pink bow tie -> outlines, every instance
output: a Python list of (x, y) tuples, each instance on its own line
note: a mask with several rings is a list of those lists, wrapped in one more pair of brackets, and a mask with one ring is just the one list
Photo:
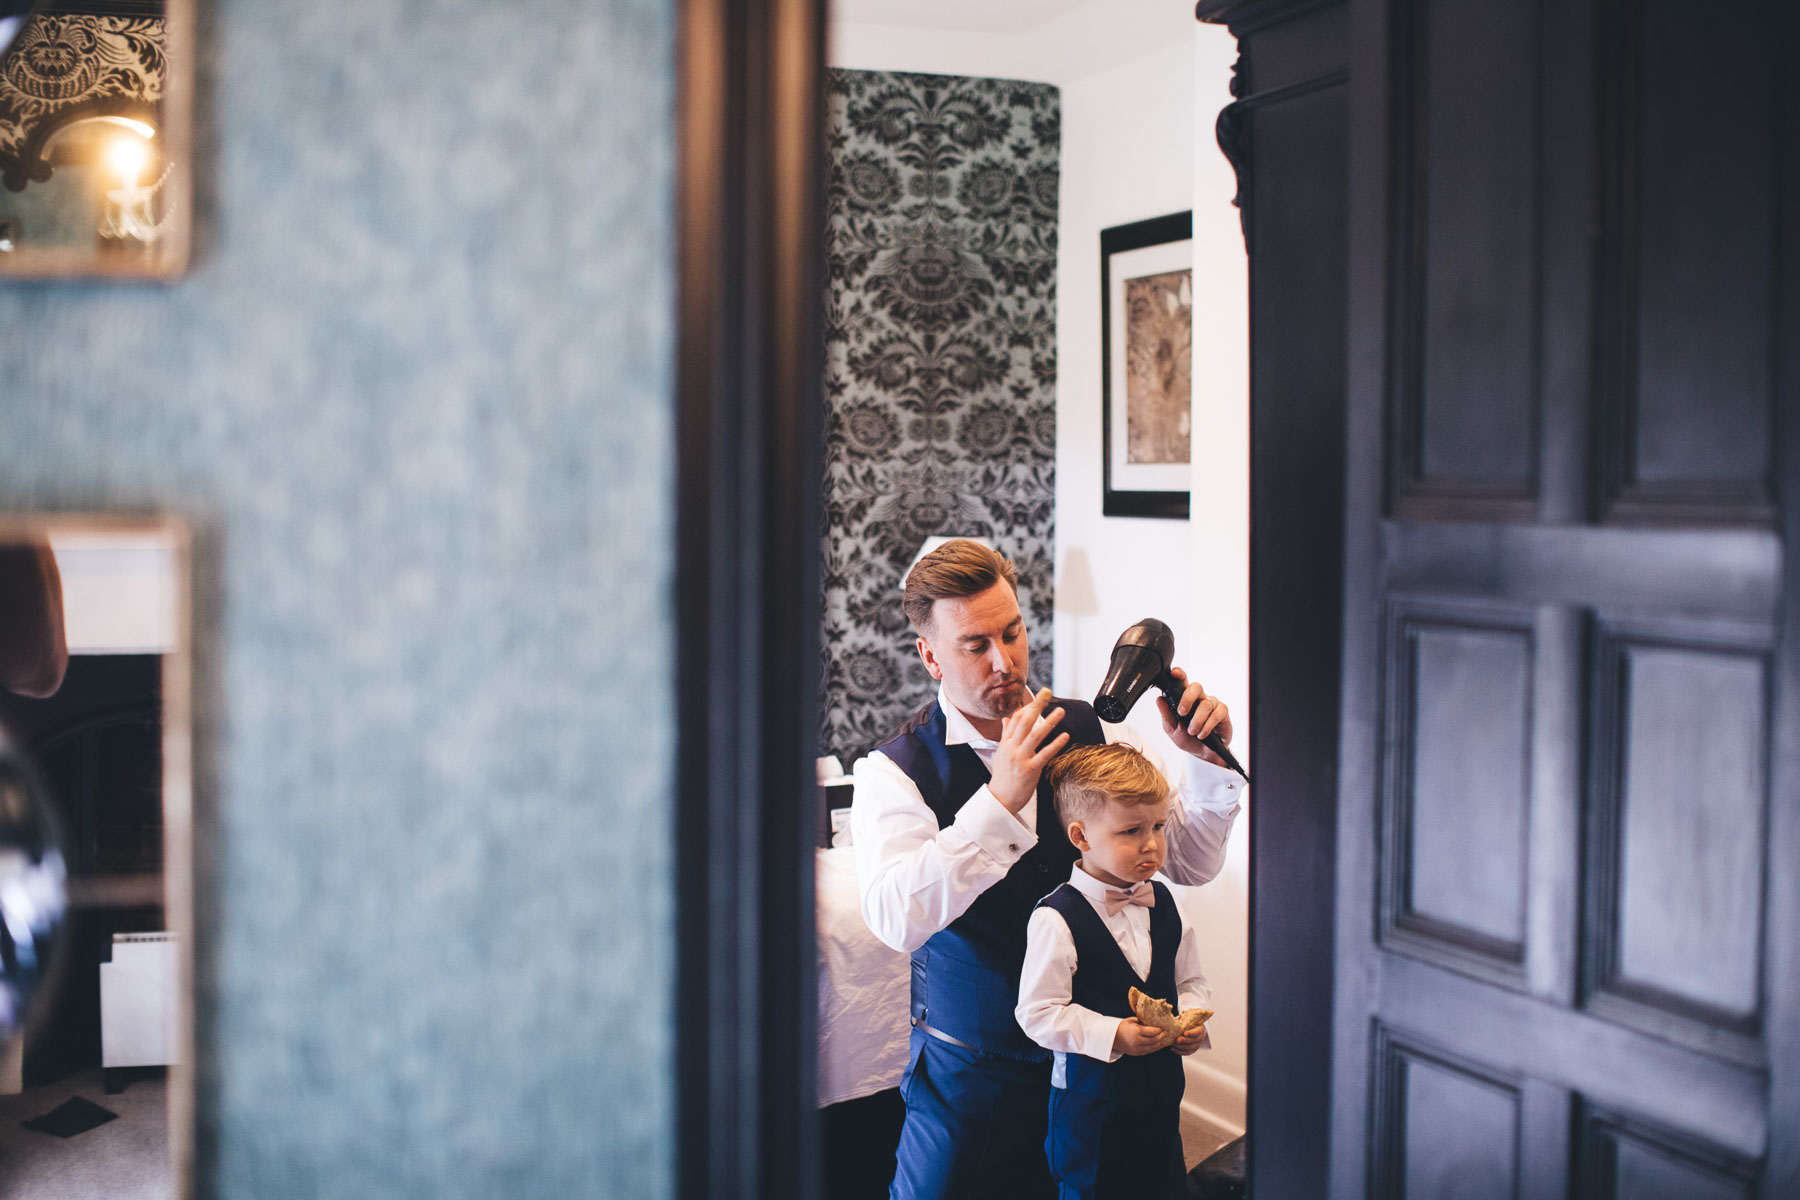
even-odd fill
[(1154, 888), (1148, 884), (1142, 884), (1128, 890), (1108, 889), (1103, 898), (1106, 915), (1110, 917), (1117, 915), (1130, 905), (1153, 907), (1155, 903)]

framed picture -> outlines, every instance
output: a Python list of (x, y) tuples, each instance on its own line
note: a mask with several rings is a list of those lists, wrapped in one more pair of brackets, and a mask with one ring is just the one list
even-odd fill
[(1186, 518), (1189, 514), (1193, 279), (1192, 274), (1192, 211), (1107, 228), (1101, 231), (1102, 401), (1104, 472), (1103, 515)]

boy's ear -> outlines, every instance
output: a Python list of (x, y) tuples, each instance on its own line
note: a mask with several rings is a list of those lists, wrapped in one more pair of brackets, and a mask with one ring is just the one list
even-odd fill
[(1067, 834), (1071, 843), (1084, 852), (1091, 848), (1085, 839), (1085, 833), (1084, 822), (1076, 821), (1069, 824), (1067, 828)]

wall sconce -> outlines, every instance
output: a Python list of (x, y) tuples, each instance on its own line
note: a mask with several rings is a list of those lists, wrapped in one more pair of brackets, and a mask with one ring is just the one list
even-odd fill
[(127, 122), (138, 128), (119, 131), (109, 142), (104, 155), (106, 166), (120, 186), (105, 190), (105, 206), (99, 230), (103, 245), (134, 242), (146, 250), (161, 239), (169, 227), (169, 215), (161, 202), (171, 166), (164, 162), (153, 183), (145, 185), (139, 181), (157, 164), (158, 156), (150, 140), (155, 137), (155, 129), (139, 122)]

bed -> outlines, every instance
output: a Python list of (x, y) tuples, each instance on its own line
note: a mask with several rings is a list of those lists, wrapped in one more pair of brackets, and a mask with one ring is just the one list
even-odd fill
[(906, 1059), (910, 978), (908, 957), (876, 940), (862, 919), (850, 847), (816, 850), (816, 913), (819, 982), (818, 1103), (822, 1106), (864, 1097), (898, 1085)]

